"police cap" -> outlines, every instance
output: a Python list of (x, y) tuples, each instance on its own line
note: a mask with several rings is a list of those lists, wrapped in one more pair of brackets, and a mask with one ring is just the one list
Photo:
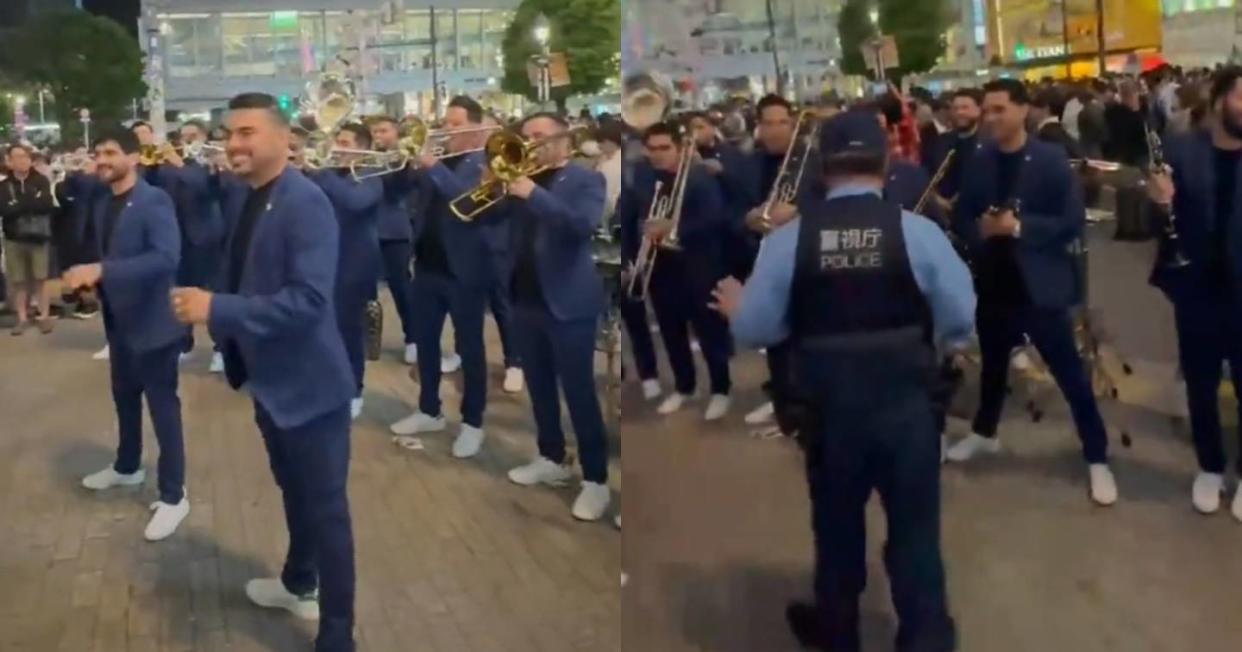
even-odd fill
[(839, 114), (829, 119), (821, 128), (819, 146), (821, 158), (827, 159), (843, 155), (866, 157), (885, 157), (888, 150), (888, 138), (874, 111), (854, 109)]

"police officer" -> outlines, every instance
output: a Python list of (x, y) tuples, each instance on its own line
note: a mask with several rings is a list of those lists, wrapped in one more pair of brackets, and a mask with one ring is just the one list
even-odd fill
[(1088, 467), (1091, 497), (1098, 505), (1112, 505), (1117, 499), (1116, 483), (1107, 461), (1107, 433), (1074, 339), (1070, 309), (1082, 299), (1075, 258), (1068, 249), (1081, 238), (1086, 218), (1079, 187), (1062, 148), (1028, 137), (1025, 126), (1028, 104), (1026, 87), (1015, 79), (998, 79), (985, 85), (984, 109), (988, 132), (993, 140), (977, 150), (967, 163), (952, 228), (966, 244), (977, 271), (979, 300), (978, 328), (982, 362), (979, 405), (970, 434), (946, 451), (950, 461), (963, 462), (980, 453), (995, 453), (1000, 449), (996, 436), (1004, 401), (1010, 352), (1027, 334), (1044, 360), (1070, 406)]
[[(1162, 290), (1173, 304), (1179, 345), (1180, 361), (1186, 384), (1195, 451), (1200, 469), (1192, 487), (1193, 506), (1202, 513), (1213, 513), (1219, 509), (1226, 463), (1218, 406), (1218, 394), (1223, 360), (1228, 360), (1235, 390), (1242, 385), (1242, 319), (1238, 262), (1242, 261), (1242, 242), (1240, 238), (1242, 206), (1237, 200), (1242, 144), (1242, 67), (1228, 67), (1216, 73), (1210, 91), (1210, 113), (1206, 128), (1179, 136), (1166, 143), (1165, 155), (1172, 174), (1156, 174), (1148, 188), (1155, 202), (1167, 207), (1171, 205), (1177, 239), (1163, 241), (1164, 250), (1151, 276), (1151, 283)], [(1233, 515), (1242, 521), (1242, 490), (1237, 491), (1232, 506)]]
[(929, 398), (937, 342), (955, 349), (965, 344), (972, 334), (975, 299), (968, 271), (936, 224), (881, 198), (888, 156), (886, 135), (872, 112), (850, 110), (825, 123), (819, 141), (828, 196), (802, 201), (798, 217), (768, 235), (749, 281), (742, 287), (734, 278), (721, 281), (715, 293), (718, 309), (729, 316), (737, 344), (754, 348), (789, 338), (793, 384), (814, 406), (809, 423), (802, 425), (816, 546), (815, 604), (793, 603), (786, 612), (790, 626), (803, 646), (836, 651), (860, 651), (858, 600), (866, 582), (865, 505), (873, 489), (880, 493), (888, 518), (887, 567), (899, 621), (898, 651), (945, 652), (955, 649), (954, 626), (948, 610), (940, 541), (938, 439)]

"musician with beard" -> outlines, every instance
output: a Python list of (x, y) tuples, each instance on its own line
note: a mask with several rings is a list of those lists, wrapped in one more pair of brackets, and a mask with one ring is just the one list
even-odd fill
[[(1236, 394), (1242, 386), (1242, 203), (1237, 200), (1242, 172), (1242, 68), (1231, 66), (1215, 72), (1210, 91), (1210, 111), (1206, 128), (1171, 138), (1164, 149), (1170, 171), (1153, 175), (1148, 190), (1155, 202), (1173, 215), (1176, 240), (1165, 239), (1149, 282), (1163, 291), (1173, 304), (1181, 367), (1185, 380), (1192, 433), (1199, 471), (1193, 483), (1192, 500), (1195, 510), (1208, 515), (1219, 509), (1227, 463), (1220, 420), (1218, 395), (1223, 360), (1228, 362)], [(1242, 521), (1242, 487), (1231, 503), (1233, 515)], [(1242, 471), (1242, 457), (1236, 463)]]
[(1085, 214), (1079, 187), (1062, 148), (1029, 137), (1026, 131), (1028, 100), (1026, 87), (1018, 80), (1000, 79), (986, 84), (984, 104), (988, 132), (991, 139), (967, 161), (953, 223), (954, 232), (964, 241), (975, 264), (979, 302), (977, 321), (982, 360), (979, 407), (972, 425), (972, 433), (946, 450), (947, 459), (962, 463), (981, 453), (998, 453), (997, 432), (1005, 399), (1010, 351), (1027, 335), (1040, 353), (1071, 408), (1087, 465), (1091, 499), (1099, 505), (1112, 505), (1117, 499), (1117, 485), (1108, 464), (1106, 429), (1074, 338), (1071, 309), (1082, 300), (1075, 258), (1069, 249), (1084, 236)]
[(948, 220), (961, 187), (963, 173), (970, 158), (979, 146), (980, 140), (979, 130), (982, 98), (978, 90), (971, 88), (955, 90), (950, 101), (952, 129), (940, 135), (930, 158), (923, 163), (928, 175), (935, 175), (949, 155), (953, 157), (929, 201), (928, 211), (931, 217)]
[(759, 202), (758, 189), (750, 158), (745, 155), (734, 145), (725, 141), (712, 119), (704, 112), (691, 112), (684, 117), (691, 134), (703, 169), (718, 182), (725, 205), (730, 229), (725, 241), (725, 254), (730, 273), (744, 279), (752, 267), (755, 254), (754, 233), (745, 226), (745, 213)]
[[(404, 336), (403, 360), (409, 365), (417, 362), (416, 332), (414, 310), (411, 295), (411, 282), (410, 265), (412, 258), (412, 244), (411, 211), (421, 208), (410, 204), (418, 202), (414, 187), (406, 182), (410, 175), (392, 174), (382, 178), (384, 192), (380, 207), (378, 232), (384, 277), (392, 297)], [(390, 116), (379, 116), (372, 119), (369, 126), (375, 149), (388, 152), (396, 152), (400, 136), (398, 122)]]
[[(413, 216), (414, 273), (412, 283), (412, 300), (417, 309), (420, 395), (417, 408), (409, 416), (390, 425), (391, 432), (400, 437), (444, 431), (447, 427), (440, 400), (441, 366), (441, 338), (446, 318), (451, 318), (464, 376), (461, 410), (462, 424), (452, 447), (453, 456), (464, 459), (477, 455), (484, 441), (483, 418), (487, 400), (487, 369), (483, 332), (485, 307), (496, 274), (482, 228), (486, 215), (468, 222), (457, 217), (449, 206), (453, 200), (477, 187), (487, 164), (483, 151), (464, 153), (475, 140), (474, 133), (460, 133), (449, 138), (446, 156), (439, 158), (429, 152), (419, 157), (409, 172), (427, 193), (428, 209)], [(470, 97), (458, 96), (450, 100), (443, 127), (449, 130), (480, 127), (483, 119), (483, 108)]]
[[(659, 248), (648, 290), (674, 377), (675, 389), (656, 410), (662, 416), (678, 411), (695, 392), (696, 376), (689, 336), (691, 326), (698, 337), (710, 378), (711, 396), (704, 418), (710, 422), (723, 418), (729, 409), (731, 384), (729, 368), (730, 345), (727, 327), (720, 315), (706, 308), (712, 286), (727, 274), (722, 243), (729, 227), (719, 186), (701, 166), (689, 163), (680, 215), (667, 215), (662, 219), (646, 219), (653, 204), (673, 191), (682, 155), (693, 156), (683, 149), (694, 145), (675, 124), (664, 122), (649, 127), (642, 135), (647, 161), (635, 170), (633, 182), (624, 188), (616, 210), (621, 223), (623, 264), (630, 268), (645, 238)], [(670, 236), (677, 227), (676, 249), (656, 245)], [(662, 184), (657, 198), (656, 185)], [(623, 289), (629, 280), (623, 279)]]
[[(364, 407), (363, 392), (365, 368), (366, 305), (377, 297), (377, 283), (380, 271), (379, 228), (380, 203), (383, 196), (383, 184), (378, 177), (355, 180), (350, 169), (344, 167), (313, 171), (306, 173), (328, 196), (333, 205), (339, 225), (339, 268), (336, 278), (336, 294), (334, 304), (337, 311), (337, 321), (350, 361), (356, 385), (355, 397), (351, 403), (351, 417), (356, 419)], [(342, 125), (334, 137), (337, 148), (358, 150), (370, 148), (370, 132), (363, 126), (356, 123)], [(348, 161), (352, 155), (339, 155), (342, 161)]]
[(96, 174), (100, 183), (86, 198), (98, 262), (79, 264), (64, 271), (64, 285), (74, 289), (97, 287), (101, 298), (106, 337), (110, 347), (112, 393), (117, 415), (119, 442), (114, 465), (83, 478), (82, 486), (96, 491), (142, 484), (146, 475), (141, 467), (143, 440), (142, 409), (144, 395), (159, 446), (158, 476), (159, 498), (143, 536), (150, 542), (170, 537), (189, 513), (190, 505), (185, 494), (185, 458), (180, 400), (178, 394), (178, 358), (187, 329), (174, 319), (169, 297), (180, 260), (181, 239), (171, 198), (137, 177), (139, 144), (132, 132), (119, 129), (105, 133), (96, 141)]

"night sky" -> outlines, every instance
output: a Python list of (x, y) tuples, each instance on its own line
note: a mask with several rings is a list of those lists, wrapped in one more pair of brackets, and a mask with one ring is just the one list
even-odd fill
[(98, 15), (110, 17), (136, 36), (136, 23), (139, 12), (139, 0), (83, 0), (83, 8)]

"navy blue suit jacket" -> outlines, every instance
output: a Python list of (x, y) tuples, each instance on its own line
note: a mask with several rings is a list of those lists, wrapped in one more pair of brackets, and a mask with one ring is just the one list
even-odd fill
[(383, 197), (383, 181), (379, 178), (364, 179), (360, 183), (336, 170), (323, 170), (308, 173), (309, 177), (325, 192), (332, 204), (339, 226), (339, 267), (336, 283), (337, 288), (352, 292), (357, 288), (369, 287), (373, 291), (380, 275), (381, 263), (379, 244), (379, 230), (380, 208)]
[(415, 184), (410, 182), (411, 175), (405, 171), (380, 177), (383, 187), (383, 197), (379, 209), (379, 241), (410, 241), (412, 230), (410, 221), (412, 208), (411, 195), (416, 190)]
[(101, 296), (111, 320), (105, 320), (109, 340), (119, 340), (136, 352), (152, 351), (173, 344), (186, 336), (188, 329), (173, 317), (170, 294), (180, 261), (181, 238), (172, 201), (165, 192), (148, 184), (139, 178), (116, 222), (109, 245), (105, 248), (105, 222), (112, 196), (108, 186), (99, 184), (91, 198), (91, 217), (102, 268)]
[(929, 184), (930, 180), (928, 173), (921, 167), (903, 160), (890, 160), (884, 191), (885, 199), (897, 203), (904, 209), (912, 212)]
[[(713, 284), (725, 273), (722, 247), (724, 235), (728, 233), (730, 224), (718, 183), (699, 166), (692, 166), (688, 175), (682, 211), (678, 231), (679, 244), (688, 268), (689, 281), (695, 286), (707, 283)], [(636, 258), (642, 239), (642, 223), (646, 220), (653, 202), (657, 171), (644, 161), (634, 169), (634, 182), (624, 188), (618, 202), (617, 212), (621, 225), (622, 260), (628, 264)], [(672, 182), (670, 177), (661, 190), (662, 195), (667, 193)]]
[[(339, 228), (331, 202), (320, 188), (296, 169), (289, 167), (279, 176), (253, 232), (238, 294), (215, 293), (208, 326), (213, 340), (222, 344), (228, 380), (235, 389), (248, 382), (252, 394), (281, 428), (297, 427), (344, 405), (354, 397), (356, 387), (353, 375), (336, 323), (334, 297), (339, 251)], [(230, 224), (237, 224), (249, 187), (229, 184), (231, 191), (225, 198), (225, 213)], [(224, 271), (227, 279), (232, 263), (226, 256)]]
[(451, 212), (448, 205), (452, 200), (474, 188), (481, 180), (485, 156), (482, 151), (464, 155), (454, 170), (441, 163), (415, 173), (422, 176), (421, 187), (430, 194), (427, 210), (413, 216), (413, 240), (418, 241), (429, 214), (436, 213), (441, 221), (442, 227), (440, 231), (451, 271), (458, 282), (465, 286), (478, 289), (487, 287), (493, 280), (495, 271), (486, 236), (486, 223), (502, 214), (500, 210), (487, 210), (471, 222), (463, 221)]
[(729, 143), (718, 143), (713, 149), (711, 158), (719, 161), (724, 170), (713, 177), (719, 185), (729, 221), (733, 228), (741, 230), (746, 228), (744, 222), (745, 214), (761, 202), (758, 171), (751, 158)]
[[(1017, 261), (1033, 305), (1048, 308), (1065, 308), (1076, 304), (1081, 294), (1081, 279), (1077, 278), (1075, 262), (1071, 247), (1082, 238), (1085, 221), (1085, 213), (1080, 186), (1071, 169), (1063, 148), (1036, 140), (1034, 136), (1028, 136), (1014, 196), (1020, 201), (1021, 236), (1018, 240)], [(1000, 152), (994, 142), (983, 143), (967, 163), (953, 220), (953, 230), (966, 244), (972, 255), (979, 251), (983, 243), (979, 231), (979, 219), (991, 207), (1007, 200), (998, 196), (997, 170)]]
[(220, 245), (226, 235), (226, 231), (217, 196), (213, 190), (212, 175), (205, 167), (191, 161), (180, 168), (167, 166), (168, 173), (162, 173), (177, 180), (171, 188), (166, 189), (173, 198), (178, 212), (179, 223), (183, 228), (184, 239), (193, 246), (214, 248)]
[[(598, 317), (604, 306), (603, 285), (593, 262), (591, 242), (602, 221), (605, 208), (605, 182), (602, 174), (571, 163), (558, 170), (547, 187), (537, 187), (526, 201), (509, 196), (509, 217), (504, 220), (512, 236), (511, 251), (516, 253), (530, 230), (534, 229), (534, 243), (536, 263), (541, 290), (550, 311), (556, 319), (564, 321)], [(524, 203), (528, 210), (518, 210)]]
[[(1171, 269), (1155, 265), (1149, 281), (1175, 300), (1201, 292), (1215, 284), (1216, 280), (1210, 278), (1210, 266), (1218, 238), (1215, 198), (1216, 176), (1213, 147), (1208, 131), (1199, 130), (1170, 138), (1164, 144), (1165, 161), (1172, 167), (1175, 189), (1173, 209), (1181, 250), (1191, 264), (1181, 269)], [(1242, 249), (1242, 168), (1239, 168), (1239, 178), (1235, 183), (1234, 213), (1229, 218), (1227, 230), (1227, 245), (1235, 288), (1242, 288)]]

